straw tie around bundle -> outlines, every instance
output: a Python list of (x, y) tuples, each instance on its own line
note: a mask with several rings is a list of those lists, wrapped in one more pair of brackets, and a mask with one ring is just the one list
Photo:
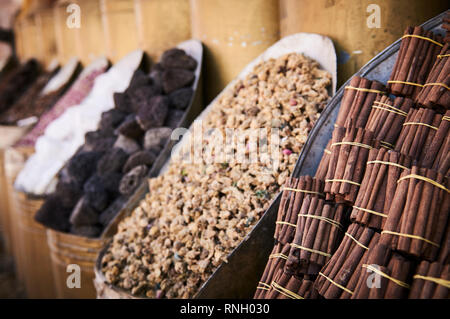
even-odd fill
[[(398, 254), (393, 252), (386, 245), (378, 244), (371, 250), (366, 252), (367, 256), (367, 262), (361, 265), (362, 272), (351, 299), (402, 299), (407, 297), (410, 289), (410, 275), (414, 267), (414, 263)], [(368, 285), (372, 282), (373, 286)]]
[(430, 263), (426, 261), (422, 261), (417, 269), (416, 273), (413, 277), (413, 281), (410, 292), (409, 298), (416, 299), (450, 299), (450, 264), (443, 264), (439, 262)]

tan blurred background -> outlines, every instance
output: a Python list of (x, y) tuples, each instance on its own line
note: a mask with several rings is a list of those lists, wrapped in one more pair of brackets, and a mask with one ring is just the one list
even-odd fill
[[(106, 55), (113, 63), (135, 48), (143, 48), (155, 61), (163, 51), (179, 42), (193, 37), (202, 41), (206, 49), (206, 90), (207, 100), (211, 100), (245, 65), (281, 37), (298, 32), (313, 32), (329, 36), (334, 42), (338, 56), (338, 71), (339, 83), (343, 82), (374, 56), (401, 36), (406, 26), (420, 24), (449, 8), (443, 0), (231, 0), (23, 0), (2, 0), (0, 4), (0, 25), (6, 27), (14, 26), (17, 54), (21, 61), (34, 57), (46, 64), (56, 57), (62, 64), (76, 54), (85, 64), (100, 55)], [(80, 28), (68, 28), (67, 23), (68, 16), (67, 7), (71, 4), (77, 4), (80, 9)], [(379, 27), (369, 27), (368, 20), (373, 20), (374, 14), (378, 16)], [(14, 14), (20, 8), (20, 14)]]

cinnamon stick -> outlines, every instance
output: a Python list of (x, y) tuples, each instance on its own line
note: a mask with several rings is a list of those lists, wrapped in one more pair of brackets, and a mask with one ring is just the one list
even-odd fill
[(325, 180), (327, 173), (329, 163), (331, 156), (331, 149), (332, 139), (330, 139), (330, 140), (327, 144), (318, 167), (316, 171), (315, 177), (316, 179)]
[(448, 110), (442, 118), (437, 130), (430, 144), (421, 155), (420, 158), (419, 163), (421, 167), (430, 168), (440, 172), (445, 175), (446, 171), (445, 158), (450, 151), (450, 110)]

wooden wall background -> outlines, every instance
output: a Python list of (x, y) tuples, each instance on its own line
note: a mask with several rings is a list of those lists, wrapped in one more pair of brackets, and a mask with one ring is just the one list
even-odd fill
[[(105, 55), (114, 63), (133, 49), (140, 48), (145, 50), (152, 59), (157, 61), (164, 50), (192, 37), (203, 41), (206, 51), (205, 57), (206, 101), (211, 100), (249, 62), (282, 36), (300, 32), (313, 32), (327, 35), (334, 41), (340, 62), (338, 69), (339, 82), (342, 83), (375, 55), (401, 36), (406, 26), (419, 24), (447, 9), (446, 1), (434, 0), (267, 0), (24, 0), (23, 8), (15, 23), (16, 46), (19, 57), (22, 61), (34, 56), (46, 65), (56, 58), (63, 64), (73, 56), (78, 56), (85, 65), (100, 55)], [(66, 22), (68, 16), (67, 5), (77, 3), (81, 9), (81, 29), (68, 29)], [(368, 28), (366, 22), (369, 15), (367, 8), (369, 4), (379, 5), (381, 16), (381, 28)]]

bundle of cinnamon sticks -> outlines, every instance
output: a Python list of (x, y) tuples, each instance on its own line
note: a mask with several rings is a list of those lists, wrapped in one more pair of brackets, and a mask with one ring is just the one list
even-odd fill
[(386, 94), (386, 89), (384, 85), (377, 81), (371, 81), (365, 78), (358, 76), (354, 76), (350, 81), (350, 83), (345, 89), (335, 126), (344, 127), (365, 127), (371, 111), (374, 102), (378, 94)]
[(351, 213), (351, 221), (379, 230), (383, 229), (397, 186), (397, 181), (404, 170), (410, 168), (411, 162), (410, 158), (397, 152), (382, 148), (380, 149), (374, 149), (370, 150), (364, 177)]
[[(336, 127), (333, 133), (331, 147), (331, 156), (326, 176), (324, 189), (326, 193), (332, 195), (337, 203), (347, 203), (351, 204), (355, 201), (358, 190), (361, 184), (369, 152), (375, 145), (375, 141), (373, 138), (373, 132), (360, 128), (349, 128), (345, 129), (340, 127)], [(330, 199), (330, 195), (326, 199)]]
[(418, 95), (426, 81), (428, 75), (439, 53), (443, 46), (441, 36), (425, 30), (421, 27), (408, 27), (405, 31), (401, 43), (397, 59), (388, 82), (388, 88), (394, 95), (406, 96), (415, 98)]
[(256, 299), (265, 299), (269, 297), (271, 289), (272, 289), (271, 285), (272, 281), (276, 279), (277, 272), (281, 269), (281, 271), (284, 267), (290, 247), (288, 244), (284, 245), (278, 242), (274, 247), (270, 255), (264, 271), (262, 276), (258, 284), (254, 297)]
[(362, 272), (351, 299), (399, 299), (406, 298), (409, 292), (412, 273), (415, 266), (414, 262), (405, 258), (399, 254), (391, 251), (386, 245), (378, 244), (370, 250), (366, 252), (367, 256), (366, 264), (361, 265)]
[(450, 299), (450, 266), (448, 263), (444, 264), (437, 262), (430, 263), (426, 261), (422, 261), (417, 269), (416, 273), (413, 277), (413, 281), (409, 295), (409, 298), (416, 299)]
[(445, 233), (450, 210), (450, 201), (448, 179), (441, 174), (429, 169), (414, 166), (410, 169), (404, 170), (397, 182), (398, 184), (388, 215), (385, 225), (381, 233), (380, 244), (389, 245), (393, 249), (413, 257), (431, 261), (436, 260), (439, 252), (440, 245)]
[(344, 205), (331, 203), (327, 202), (323, 199), (307, 195), (303, 202), (299, 212), (295, 236), (291, 244), (291, 247), (286, 265), (286, 270), (291, 273), (312, 275), (317, 274), (330, 258), (339, 244), (345, 230), (347, 209)]
[(393, 149), (407, 116), (409, 111), (415, 103), (409, 98), (398, 97), (393, 100), (387, 96), (383, 95), (378, 95), (372, 106), (372, 109), (365, 129), (374, 133), (374, 139), (379, 141), (381, 146), (389, 149)]
[(309, 195), (312, 197), (323, 197), (323, 181), (307, 176), (301, 176), (299, 179), (291, 178), (286, 182), (282, 195), (278, 212), (278, 215), (276, 223), (275, 236), (276, 241), (282, 243), (282, 244), (291, 243), (294, 237), (296, 230), (298, 215), (301, 206), (305, 197)]
[[(307, 176), (289, 179), (284, 189), (279, 210), (275, 234), (275, 245), (254, 298), (315, 298), (319, 296), (326, 298), (448, 298), (450, 251), (450, 108), (448, 73), (448, 44), (443, 46), (441, 37), (419, 27), (406, 29), (388, 85), (389, 92), (400, 96), (389, 97), (383, 84), (355, 75), (345, 89), (332, 136), (324, 151), (314, 178)], [(372, 279), (379, 287), (367, 285)], [(346, 228), (349, 216), (352, 223)]]
[(395, 146), (395, 150), (414, 159), (418, 159), (422, 154), (426, 153), (433, 140), (438, 128), (442, 121), (442, 115), (430, 109), (419, 108), (421, 109), (412, 109), (408, 114)]
[(449, 43), (446, 43), (438, 55), (430, 72), (422, 88), (418, 94), (415, 100), (416, 103), (425, 107), (438, 109), (442, 112), (449, 108), (450, 100), (450, 58), (450, 48)]
[(356, 285), (362, 271), (362, 265), (366, 263), (367, 255), (365, 252), (373, 248), (378, 242), (380, 235), (370, 228), (363, 227), (353, 222), (349, 227), (342, 241), (337, 250), (328, 263), (321, 271), (315, 283), (315, 285), (320, 295), (328, 299), (349, 299), (353, 295), (353, 291)]

